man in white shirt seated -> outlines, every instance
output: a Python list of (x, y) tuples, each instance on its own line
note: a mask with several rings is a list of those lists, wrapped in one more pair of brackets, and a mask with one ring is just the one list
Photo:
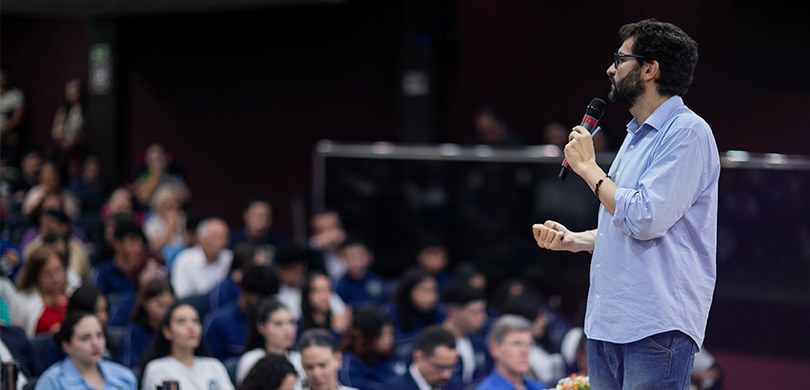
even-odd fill
[(198, 245), (185, 249), (178, 254), (171, 271), (171, 284), (178, 299), (196, 295), (206, 294), (224, 279), (228, 274), (233, 255), (228, 246), (229, 229), (225, 221), (219, 218), (210, 218), (201, 222), (197, 229), (197, 235)]

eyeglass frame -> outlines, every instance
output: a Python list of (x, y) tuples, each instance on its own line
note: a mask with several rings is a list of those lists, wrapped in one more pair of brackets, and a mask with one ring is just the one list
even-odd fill
[(633, 54), (627, 54), (618, 52), (614, 52), (616, 53), (613, 53), (613, 64), (615, 69), (618, 69), (618, 67), (623, 61), (623, 59), (628, 58), (634, 58), (640, 61), (648, 59), (644, 56)]

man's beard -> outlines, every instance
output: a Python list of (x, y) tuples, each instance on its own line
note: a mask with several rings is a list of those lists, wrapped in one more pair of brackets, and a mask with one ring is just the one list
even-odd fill
[(644, 90), (644, 87), (640, 78), (640, 71), (638, 70), (632, 72), (626, 77), (617, 83), (614, 76), (609, 77), (613, 86), (608, 96), (610, 101), (629, 110), (635, 103)]

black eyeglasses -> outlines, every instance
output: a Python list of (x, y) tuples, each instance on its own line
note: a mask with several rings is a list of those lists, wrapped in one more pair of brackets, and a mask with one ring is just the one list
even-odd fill
[(625, 58), (635, 58), (639, 60), (646, 60), (645, 56), (631, 54), (617, 53), (613, 53), (613, 64), (615, 69), (616, 67), (616, 70)]

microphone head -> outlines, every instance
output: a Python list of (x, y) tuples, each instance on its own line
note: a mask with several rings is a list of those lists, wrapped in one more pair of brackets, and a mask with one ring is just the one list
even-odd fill
[(594, 118), (600, 119), (603, 114), (606, 106), (606, 102), (599, 98), (594, 98), (589, 104), (586, 109), (586, 114)]

